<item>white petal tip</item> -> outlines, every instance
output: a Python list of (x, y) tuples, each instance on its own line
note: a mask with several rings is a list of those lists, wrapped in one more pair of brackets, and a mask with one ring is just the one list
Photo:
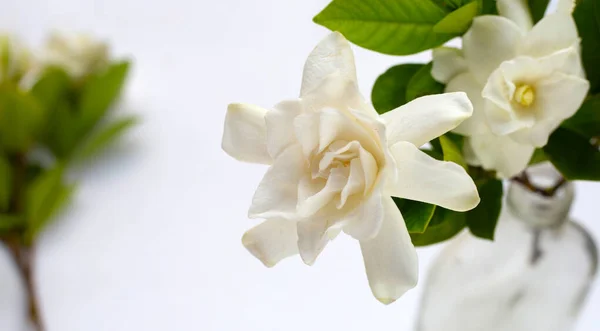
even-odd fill
[(256, 258), (264, 264), (267, 268), (271, 268), (275, 266), (276, 263), (273, 263), (273, 262), (266, 259), (265, 258), (263, 253), (261, 249), (258, 244), (254, 241), (248, 233), (247, 233), (243, 235), (242, 239), (242, 243), (245, 248)]
[(303, 261), (305, 265), (309, 266), (313, 266), (316, 260), (315, 258), (310, 258), (310, 259), (306, 257), (301, 255), (302, 261)]
[(398, 299), (388, 298), (382, 298), (376, 297), (376, 299), (380, 302), (385, 305), (388, 305), (396, 301)]

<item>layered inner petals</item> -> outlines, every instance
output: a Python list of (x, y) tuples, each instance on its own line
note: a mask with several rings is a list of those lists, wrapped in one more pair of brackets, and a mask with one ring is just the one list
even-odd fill
[(314, 156), (311, 163), (311, 172), (303, 177), (298, 188), (298, 212), (301, 217), (309, 217), (330, 203), (335, 203), (336, 209), (343, 209), (351, 197), (355, 195), (366, 196), (375, 184), (378, 173), (378, 165), (374, 157), (360, 145), (358, 141), (347, 142), (343, 140), (338, 140), (330, 144), (328, 148), (321, 153)]

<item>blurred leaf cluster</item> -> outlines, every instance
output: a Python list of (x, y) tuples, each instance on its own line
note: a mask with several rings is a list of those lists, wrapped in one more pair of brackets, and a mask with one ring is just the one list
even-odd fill
[(76, 186), (68, 176), (69, 169), (93, 157), (117, 139), (135, 123), (135, 117), (112, 118), (109, 111), (118, 99), (123, 88), (130, 66), (129, 61), (112, 61), (108, 56), (105, 45), (86, 37), (64, 38), (57, 35), (51, 38), (52, 44), (37, 52), (25, 49), (13, 36), (0, 36), (0, 238), (16, 238), (25, 245), (30, 244), (55, 215), (67, 204)]

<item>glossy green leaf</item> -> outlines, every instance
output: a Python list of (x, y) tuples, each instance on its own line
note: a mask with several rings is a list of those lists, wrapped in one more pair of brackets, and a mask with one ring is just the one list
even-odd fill
[(585, 101), (581, 108), (577, 112), (576, 114), (562, 123), (561, 127), (568, 129), (588, 138), (596, 137), (600, 136), (600, 96), (594, 96)]
[(579, 33), (581, 40), (581, 54), (583, 65), (585, 69), (587, 78), (590, 82), (590, 93), (594, 94), (600, 92), (600, 3), (596, 0), (579, 0), (573, 14)]
[(105, 71), (90, 77), (83, 89), (78, 107), (80, 136), (82, 136), (95, 126), (98, 121), (102, 118), (113, 104), (117, 101), (125, 82), (129, 68), (129, 62), (121, 62), (110, 65)]
[(465, 213), (461, 213), (453, 211), (437, 206), (433, 216), (425, 232), (420, 234), (418, 233), (410, 233), (412, 241), (415, 246), (423, 246), (435, 244), (449, 239), (453, 237), (461, 231), (465, 227), (466, 223)]
[(457, 143), (447, 134), (439, 137), (439, 141), (443, 154), (443, 160), (452, 162), (456, 163), (462, 167), (466, 169), (468, 168), (461, 152), (462, 144)]
[(90, 138), (82, 147), (78, 152), (76, 158), (82, 160), (92, 157), (100, 152), (109, 146), (117, 140), (129, 129), (136, 124), (137, 120), (134, 116), (117, 120), (102, 128), (92, 135)]
[(469, 28), (473, 20), (478, 14), (480, 9), (479, 4), (476, 0), (463, 6), (452, 12), (445, 17), (434, 26), (433, 31), (440, 34), (454, 34), (461, 35), (465, 33)]
[(536, 23), (542, 19), (550, 2), (550, 0), (528, 0), (528, 3), (531, 15), (532, 18), (534, 23)]
[(503, 194), (503, 185), (501, 180), (495, 179), (488, 179), (476, 183), (481, 200), (480, 204), (475, 208), (466, 212), (466, 221), (470, 231), (475, 236), (485, 239), (493, 240), (496, 227), (501, 210)]
[(41, 127), (44, 117), (44, 111), (36, 99), (31, 96), (15, 90), (3, 87), (0, 91), (0, 146), (9, 151), (23, 151), (29, 147), (33, 142)]
[(415, 99), (426, 95), (439, 94), (444, 92), (444, 85), (436, 81), (431, 74), (432, 64), (431, 62), (426, 65), (421, 67), (410, 79), (406, 88), (406, 101), (409, 102)]
[(384, 73), (378, 77), (373, 87), (371, 97), (373, 105), (378, 113), (382, 114), (403, 105), (407, 102), (406, 94), (408, 85), (411, 79), (423, 66), (422, 64), (402, 64), (390, 68)]
[(71, 81), (68, 75), (61, 68), (48, 68), (41, 76), (32, 88), (30, 92), (38, 101), (42, 106), (46, 108), (49, 113), (58, 106), (62, 99), (66, 98), (70, 89)]
[(26, 242), (30, 243), (48, 224), (61, 208), (65, 206), (73, 192), (74, 186), (68, 186), (63, 182), (64, 168), (59, 166), (45, 172), (35, 179), (27, 189), (26, 194), (26, 216), (28, 225), (25, 237)]
[(73, 106), (66, 100), (62, 100), (53, 111), (51, 116), (48, 118), (47, 131), (45, 138), (45, 142), (59, 159), (63, 159), (69, 156), (81, 140), (78, 125), (78, 115), (73, 108)]
[(437, 206), (421, 202), (404, 199), (393, 197), (393, 199), (402, 214), (408, 230), (411, 233), (422, 233), (425, 231), (433, 216), (436, 207)]
[(589, 138), (580, 135), (567, 129), (559, 128), (550, 137), (548, 144), (544, 147), (544, 151), (547, 157), (566, 179), (573, 180), (587, 180), (600, 181), (600, 151), (597, 146), (593, 146)]
[(11, 199), (12, 187), (12, 169), (9, 161), (4, 155), (0, 154), (0, 212), (8, 210), (10, 203)]
[(350, 41), (362, 47), (382, 53), (396, 55), (407, 55), (416, 53), (439, 46), (456, 35), (449, 34), (441, 34), (433, 32), (433, 27), (447, 15), (448, 11), (429, 0), (396, 0), (392, 1), (386, 0), (334, 0), (320, 13), (314, 17), (314, 22), (324, 26), (333, 31), (339, 31)]

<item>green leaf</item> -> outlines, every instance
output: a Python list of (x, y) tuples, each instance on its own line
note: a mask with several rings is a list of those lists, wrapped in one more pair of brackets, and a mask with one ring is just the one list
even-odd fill
[(600, 136), (600, 96), (594, 96), (585, 101), (575, 115), (563, 122), (561, 126), (577, 133), (585, 137), (590, 138)]
[(137, 120), (134, 116), (117, 120), (94, 133), (78, 152), (76, 158), (80, 160), (88, 159), (104, 149), (116, 141), (129, 129), (136, 124)]
[(465, 227), (466, 223), (465, 213), (461, 213), (453, 211), (437, 206), (433, 216), (425, 232), (420, 234), (418, 233), (410, 233), (412, 241), (415, 246), (423, 246), (435, 244), (449, 239), (453, 237), (461, 231)]
[(431, 74), (432, 64), (431, 62), (426, 65), (421, 67), (410, 79), (406, 88), (406, 101), (409, 102), (415, 99), (426, 95), (439, 94), (444, 92), (444, 85), (436, 81)]
[(580, 135), (567, 129), (559, 128), (550, 136), (548, 144), (544, 148), (544, 152), (548, 158), (553, 164), (563, 175), (567, 180), (587, 180), (600, 181), (600, 151), (597, 146), (593, 146), (589, 138)]
[(411, 233), (423, 233), (426, 229), (433, 216), (436, 207), (437, 206), (421, 202), (404, 199), (393, 197), (393, 199), (402, 214), (408, 230)]
[(0, 154), (0, 211), (4, 211), (8, 210), (10, 203), (11, 199), (12, 187), (12, 169), (10, 163), (4, 155)]
[(48, 68), (41, 76), (32, 88), (30, 92), (38, 101), (42, 106), (46, 108), (48, 112), (56, 108), (62, 99), (66, 98), (69, 91), (71, 80), (64, 70), (57, 68)]
[(78, 113), (80, 117), (79, 124), (80, 136), (85, 135), (106, 113), (110, 107), (116, 101), (120, 94), (125, 82), (129, 68), (129, 62), (119, 62), (110, 66), (104, 71), (90, 77), (83, 89), (78, 109)]
[(596, 0), (579, 0), (573, 14), (579, 33), (581, 40), (581, 54), (583, 65), (585, 69), (587, 78), (590, 82), (590, 93), (593, 94), (600, 92), (600, 3)]
[(4, 235), (11, 234), (17, 231), (20, 231), (26, 228), (26, 224), (22, 217), (18, 215), (6, 214), (0, 214), (0, 235)]
[(480, 15), (498, 15), (497, 7), (496, 2), (498, 0), (477, 0), (480, 5), (481, 10), (480, 11)]
[(429, 0), (397, 0), (393, 1), (385, 0), (333, 0), (326, 8), (313, 19), (315, 23), (322, 25), (333, 31), (339, 31), (352, 42), (362, 47), (382, 53), (396, 55), (407, 55), (416, 53), (439, 46), (456, 36), (452, 34), (438, 34), (433, 31), (434, 25), (444, 18), (448, 12)]
[(407, 87), (411, 79), (423, 66), (422, 64), (402, 64), (390, 68), (384, 73), (377, 78), (372, 90), (371, 97), (373, 105), (378, 113), (382, 114), (405, 104), (407, 101), (406, 97)]
[(547, 8), (550, 2), (550, 0), (528, 0), (528, 3), (532, 19), (533, 19), (534, 24), (541, 20), (543, 18)]
[(532, 156), (532, 157), (529, 162), (529, 165), (534, 165), (543, 162), (548, 161), (548, 160), (542, 148), (537, 148)]
[(493, 240), (496, 226), (501, 211), (503, 194), (503, 185), (501, 180), (495, 179), (487, 179), (489, 180), (480, 181), (477, 185), (481, 201), (477, 207), (471, 210), (466, 212), (466, 221), (470, 231), (475, 236), (485, 239)]
[[(453, 162), (459, 165), (465, 169), (467, 169), (467, 166), (462, 154), (461, 150), (462, 146), (462, 137), (453, 139), (461, 139), (460, 143), (453, 141), (449, 134), (445, 135), (439, 137), (440, 146), (443, 152), (443, 160)], [(461, 136), (455, 135), (456, 138)]]
[(73, 192), (74, 186), (66, 186), (63, 181), (64, 167), (58, 166), (43, 173), (33, 181), (26, 191), (26, 217), (28, 225), (25, 235), (25, 241), (31, 243), (35, 238), (45, 227), (61, 208), (65, 206)]
[(14, 90), (7, 88), (2, 88), (0, 91), (0, 146), (3, 146), (6, 151), (23, 151), (29, 147), (33, 142), (40, 129), (43, 122), (44, 114), (43, 108), (39, 104), (36, 99), (19, 91)]
[(456, 34), (461, 35), (465, 33), (469, 28), (474, 18), (478, 15), (480, 7), (478, 1), (473, 1), (463, 6), (452, 12), (445, 17), (440, 21), (433, 27), (433, 32), (441, 34)]
[(78, 118), (72, 105), (66, 100), (62, 100), (53, 111), (52, 115), (48, 118), (47, 127), (47, 133), (45, 138), (45, 142), (57, 157), (61, 159), (66, 158), (80, 141), (77, 124)]

